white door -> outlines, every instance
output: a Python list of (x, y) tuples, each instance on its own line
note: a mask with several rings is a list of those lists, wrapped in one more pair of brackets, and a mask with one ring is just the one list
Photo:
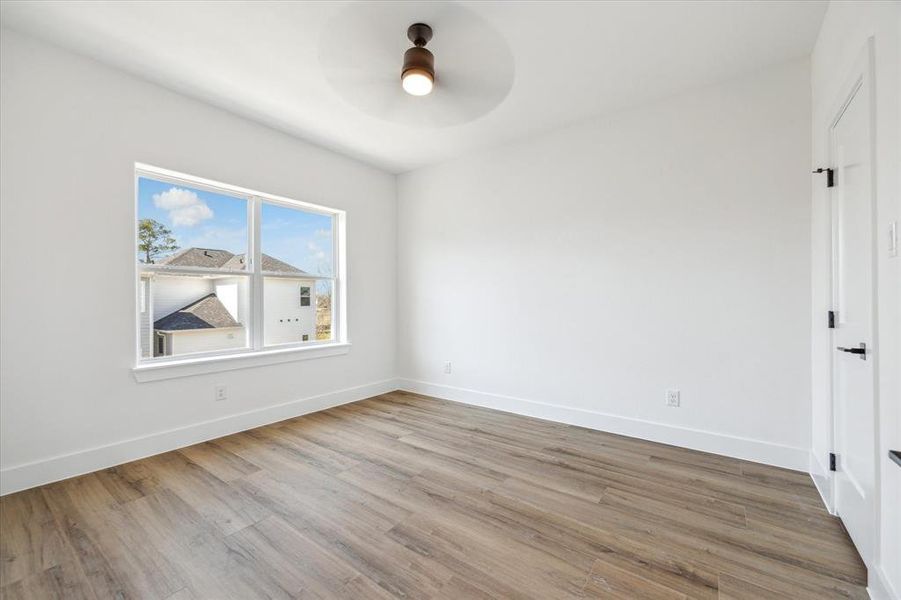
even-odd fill
[(834, 121), (831, 131), (832, 160), (835, 171), (835, 186), (832, 190), (834, 225), (834, 259), (833, 300), (836, 313), (836, 328), (833, 334), (834, 414), (837, 469), (835, 480), (835, 506), (864, 561), (870, 565), (876, 542), (874, 513), (875, 509), (876, 428), (874, 394), (874, 309), (873, 202), (872, 189), (869, 91), (863, 75), (853, 87), (847, 102)]

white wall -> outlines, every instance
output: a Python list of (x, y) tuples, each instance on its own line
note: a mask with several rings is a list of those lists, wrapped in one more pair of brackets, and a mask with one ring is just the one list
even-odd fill
[[(828, 9), (811, 59), (812, 83), (812, 139), (813, 165), (826, 166), (829, 158), (827, 133), (839, 94), (854, 64), (870, 37), (874, 38), (875, 79), (876, 153), (875, 160), (877, 205), (876, 210), (877, 303), (878, 325), (875, 355), (877, 362), (879, 415), (878, 478), (881, 490), (880, 543), (875, 565), (869, 565), (871, 594), (877, 600), (883, 597), (901, 597), (901, 469), (888, 459), (888, 448), (901, 448), (901, 306), (901, 258), (890, 258), (887, 251), (887, 230), (889, 222), (901, 219), (901, 95), (899, 89), (901, 60), (901, 2), (832, 2)], [(825, 188), (816, 184), (812, 194), (812, 284), (813, 302), (812, 389), (813, 457), (811, 469), (827, 500), (831, 499), (830, 482), (824, 458), (832, 448), (832, 434), (829, 361), (832, 353), (828, 331), (823, 326), (823, 315), (829, 308), (829, 212)]]
[[(395, 372), (395, 180), (390, 175), (7, 30), (2, 30), (0, 42), (0, 267), (3, 279), (0, 288), (0, 388), (0, 483), (3, 492), (134, 458), (136, 452), (151, 452), (289, 416), (329, 404), (369, 396), (383, 390)], [(347, 210), (349, 354), (340, 356), (140, 384), (132, 376), (136, 332), (134, 302), (134, 161)], [(228, 385), (228, 401), (213, 402), (215, 384)]]
[[(801, 60), (716, 86), (398, 177), (398, 369), (405, 387), (461, 400), (806, 469), (810, 435), (810, 251), (810, 99), (808, 63)], [(682, 408), (665, 407), (665, 389), (681, 389)], [(443, 374), (444, 361), (453, 361), (452, 374)]]

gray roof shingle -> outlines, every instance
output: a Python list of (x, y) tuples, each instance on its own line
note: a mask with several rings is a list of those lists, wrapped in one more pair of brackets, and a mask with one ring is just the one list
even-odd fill
[[(229, 270), (245, 270), (245, 254), (234, 254), (226, 250), (191, 247), (179, 251), (161, 260), (158, 264), (167, 266), (186, 267), (219, 268)], [(262, 254), (262, 271), (303, 274), (307, 273), (287, 263), (266, 254)]]
[(241, 327), (240, 323), (236, 321), (218, 298), (215, 293), (211, 293), (172, 313), (161, 318), (154, 323), (154, 330), (172, 331), (236, 327)]
[[(307, 274), (307, 273), (289, 264), (266, 254), (262, 254), (262, 270), (269, 272), (282, 272), (302, 274)], [(245, 254), (238, 254), (229, 259), (222, 268), (234, 270), (243, 270), (245, 267)]]
[(234, 255), (229, 251), (217, 249), (191, 247), (179, 251), (161, 260), (158, 264), (167, 266), (190, 267), (219, 268), (223, 267)]

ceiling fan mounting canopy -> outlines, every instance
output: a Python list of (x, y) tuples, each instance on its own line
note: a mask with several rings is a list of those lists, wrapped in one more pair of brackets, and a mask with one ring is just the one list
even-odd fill
[(407, 35), (408, 39), (417, 47), (424, 47), (431, 39), (433, 34), (432, 29), (429, 25), (422, 23), (415, 23), (408, 28)]

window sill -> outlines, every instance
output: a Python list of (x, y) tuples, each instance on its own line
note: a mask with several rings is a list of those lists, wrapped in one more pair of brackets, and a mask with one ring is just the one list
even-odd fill
[(190, 358), (139, 365), (132, 369), (135, 379), (140, 383), (254, 367), (347, 354), (350, 350), (351, 343), (334, 343), (307, 347), (297, 347), (285, 349), (276, 349), (250, 353), (196, 358)]

